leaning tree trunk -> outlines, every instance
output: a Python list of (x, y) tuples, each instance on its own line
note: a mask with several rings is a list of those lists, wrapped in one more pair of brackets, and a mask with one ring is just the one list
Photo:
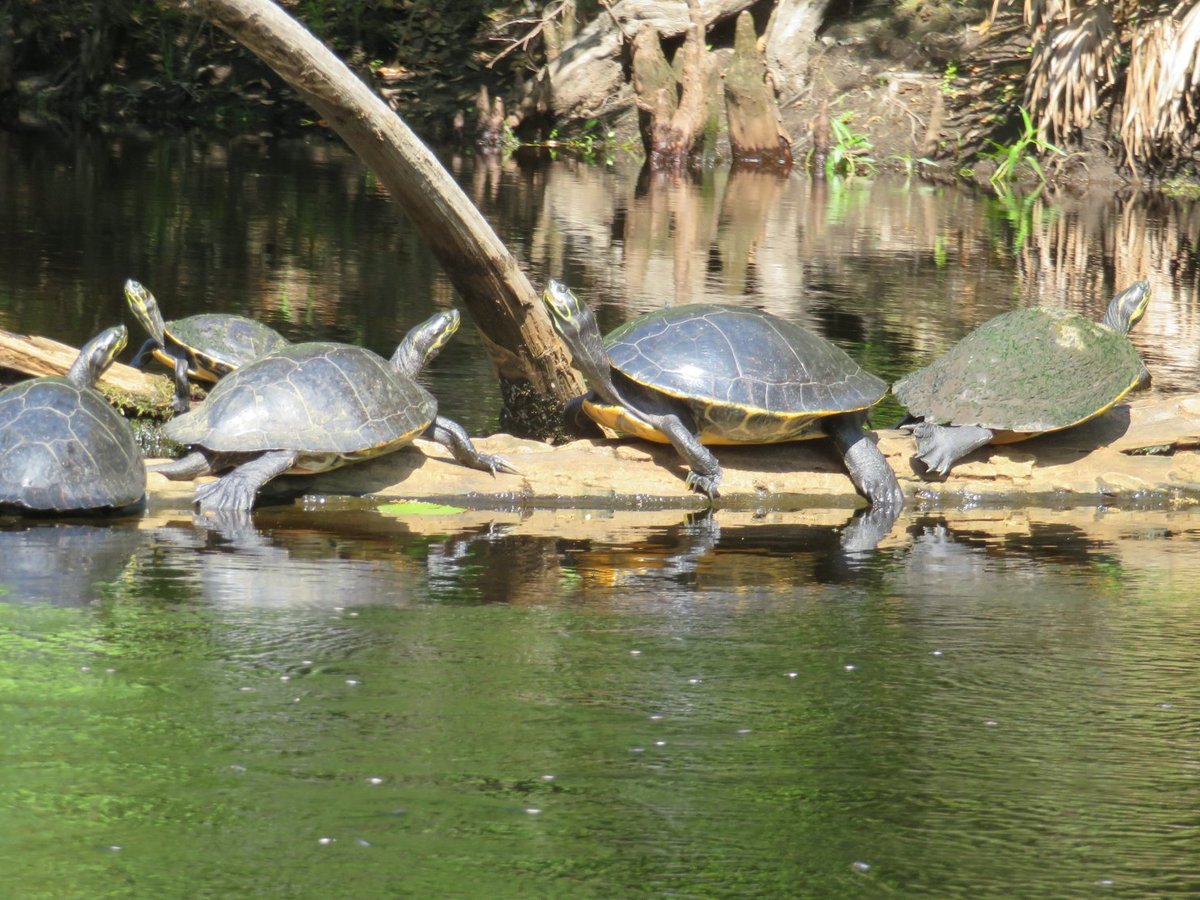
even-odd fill
[(179, 6), (199, 12), (263, 59), (319, 113), (377, 176), (419, 230), (467, 306), (488, 345), (499, 374), (508, 412), (517, 418), (505, 424), (517, 430), (534, 433), (544, 431), (545, 404), (535, 403), (531, 393), (560, 404), (582, 392), (582, 382), (569, 364), (569, 355), (554, 331), (532, 285), (484, 218), (429, 150), (388, 106), (320, 41), (270, 0), (174, 0)]

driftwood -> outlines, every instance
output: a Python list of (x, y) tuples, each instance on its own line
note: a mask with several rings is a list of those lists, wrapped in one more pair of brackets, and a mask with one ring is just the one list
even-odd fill
[(774, 92), (766, 77), (766, 67), (758, 48), (753, 19), (749, 12), (742, 12), (737, 18), (733, 60), (726, 70), (724, 82), (731, 153), (735, 164), (772, 165), (790, 169), (792, 162), (789, 136), (783, 126)]
[[(652, 26), (664, 40), (684, 34), (690, 25), (686, 3), (663, 0), (621, 0), (596, 17), (573, 38), (541, 72), (542, 88), (550, 114), (557, 119), (576, 119), (593, 117), (615, 109), (629, 106), (633, 100), (631, 88), (626, 82), (622, 56), (623, 48), (647, 25)], [(701, 0), (701, 14), (706, 28), (753, 5), (753, 0)]]
[[(416, 226), (467, 305), (488, 346), (499, 373), (508, 410), (531, 405), (529, 392), (563, 402), (580, 393), (581, 383), (534, 290), (508, 249), (436, 158), (399, 117), (329, 49), (270, 0), (174, 0), (181, 7), (199, 12), (263, 59), (303, 97), (373, 171)], [(526, 420), (516, 419), (516, 427), (538, 430)]]
[[(0, 368), (33, 377), (65, 374), (79, 354), (79, 349), (44, 337), (20, 335), (0, 329)], [(114, 363), (99, 380), (99, 388), (121, 407), (143, 414), (164, 414), (169, 410), (174, 389), (170, 379), (162, 375), (150, 374), (120, 363)]]
[[(959, 463), (945, 479), (924, 477), (913, 460), (914, 443), (908, 434), (892, 430), (878, 431), (879, 445), (909, 496), (909, 512), (930, 506), (1054, 504), (1108, 505), (1117, 502), (1171, 505), (1200, 501), (1200, 394), (1133, 402), (1081, 426), (1016, 444), (982, 448)], [(670, 447), (634, 441), (586, 440), (555, 447), (502, 434), (475, 440), (482, 451), (503, 454), (522, 474), (493, 476), (456, 465), (440, 445), (418, 440), (413, 447), (300, 482), (296, 488), (315, 493), (448, 501), (464, 507), (513, 506), (643, 507), (651, 505), (696, 509), (705, 501), (684, 486), (685, 467)], [(725, 473), (719, 505), (735, 508), (853, 507), (863, 504), (828, 441), (811, 441), (782, 445), (717, 448)], [(149, 491), (173, 502), (191, 497), (192, 483), (173, 483), (152, 474)]]

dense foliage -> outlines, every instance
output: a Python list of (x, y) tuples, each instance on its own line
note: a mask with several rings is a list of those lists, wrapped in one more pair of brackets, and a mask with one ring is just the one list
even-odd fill
[[(301, 126), (310, 114), (264, 65), (213, 26), (170, 3), (147, 0), (0, 0), (0, 100), (11, 116), (16, 108), (88, 118), (130, 118), (174, 124), (206, 123), (231, 128), (266, 127), (277, 129)], [(488, 0), (283, 0), (280, 4), (326, 41), (355, 69), (375, 80), (386, 98), (410, 120), (436, 131), (448, 126), (455, 110), (471, 105), (480, 83), (496, 77), (485, 64), (496, 51), (485, 36), (494, 18), (520, 11)]]

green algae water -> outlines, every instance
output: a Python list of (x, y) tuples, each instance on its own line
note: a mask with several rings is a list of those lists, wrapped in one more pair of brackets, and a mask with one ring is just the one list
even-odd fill
[[(1194, 586), (1200, 574), (1199, 518), (1174, 513), (1168, 536), (1114, 514), (1122, 540), (1056, 526), (1000, 537), (931, 520), (915, 525), (905, 544), (846, 567), (829, 565), (837, 546), (814, 526), (739, 522), (714, 536), (690, 525), (595, 527), (587, 539), (473, 527), (457, 535), (403, 536), (391, 519), (365, 511), (324, 517), (258, 512), (254, 533), (228, 536), (187, 525), (5, 525), (0, 538), (7, 573), (0, 588), (0, 838), (12, 897), (730, 896), (1155, 896), (1200, 890), (1197, 755), (1200, 704)], [(47, 579), (43, 573), (72, 543), (98, 564), (87, 579)], [(1121, 543), (1140, 545), (1123, 561)]]

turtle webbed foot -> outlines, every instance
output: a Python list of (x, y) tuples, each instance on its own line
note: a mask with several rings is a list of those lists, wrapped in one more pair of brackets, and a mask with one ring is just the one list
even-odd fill
[(946, 476), (955, 462), (974, 450), (990, 442), (994, 433), (989, 429), (974, 425), (946, 426), (920, 421), (907, 428), (913, 434), (917, 447), (916, 457), (924, 463), (928, 471)]
[(197, 488), (195, 498), (202, 512), (219, 512), (224, 513), (235, 510), (249, 511), (253, 505), (259, 485), (253, 482), (235, 469), (214, 482)]
[(202, 512), (221, 510), (248, 510), (252, 508), (259, 489), (270, 480), (287, 471), (295, 463), (297, 452), (278, 450), (267, 452), (236, 467), (213, 483), (199, 487), (194, 497)]

